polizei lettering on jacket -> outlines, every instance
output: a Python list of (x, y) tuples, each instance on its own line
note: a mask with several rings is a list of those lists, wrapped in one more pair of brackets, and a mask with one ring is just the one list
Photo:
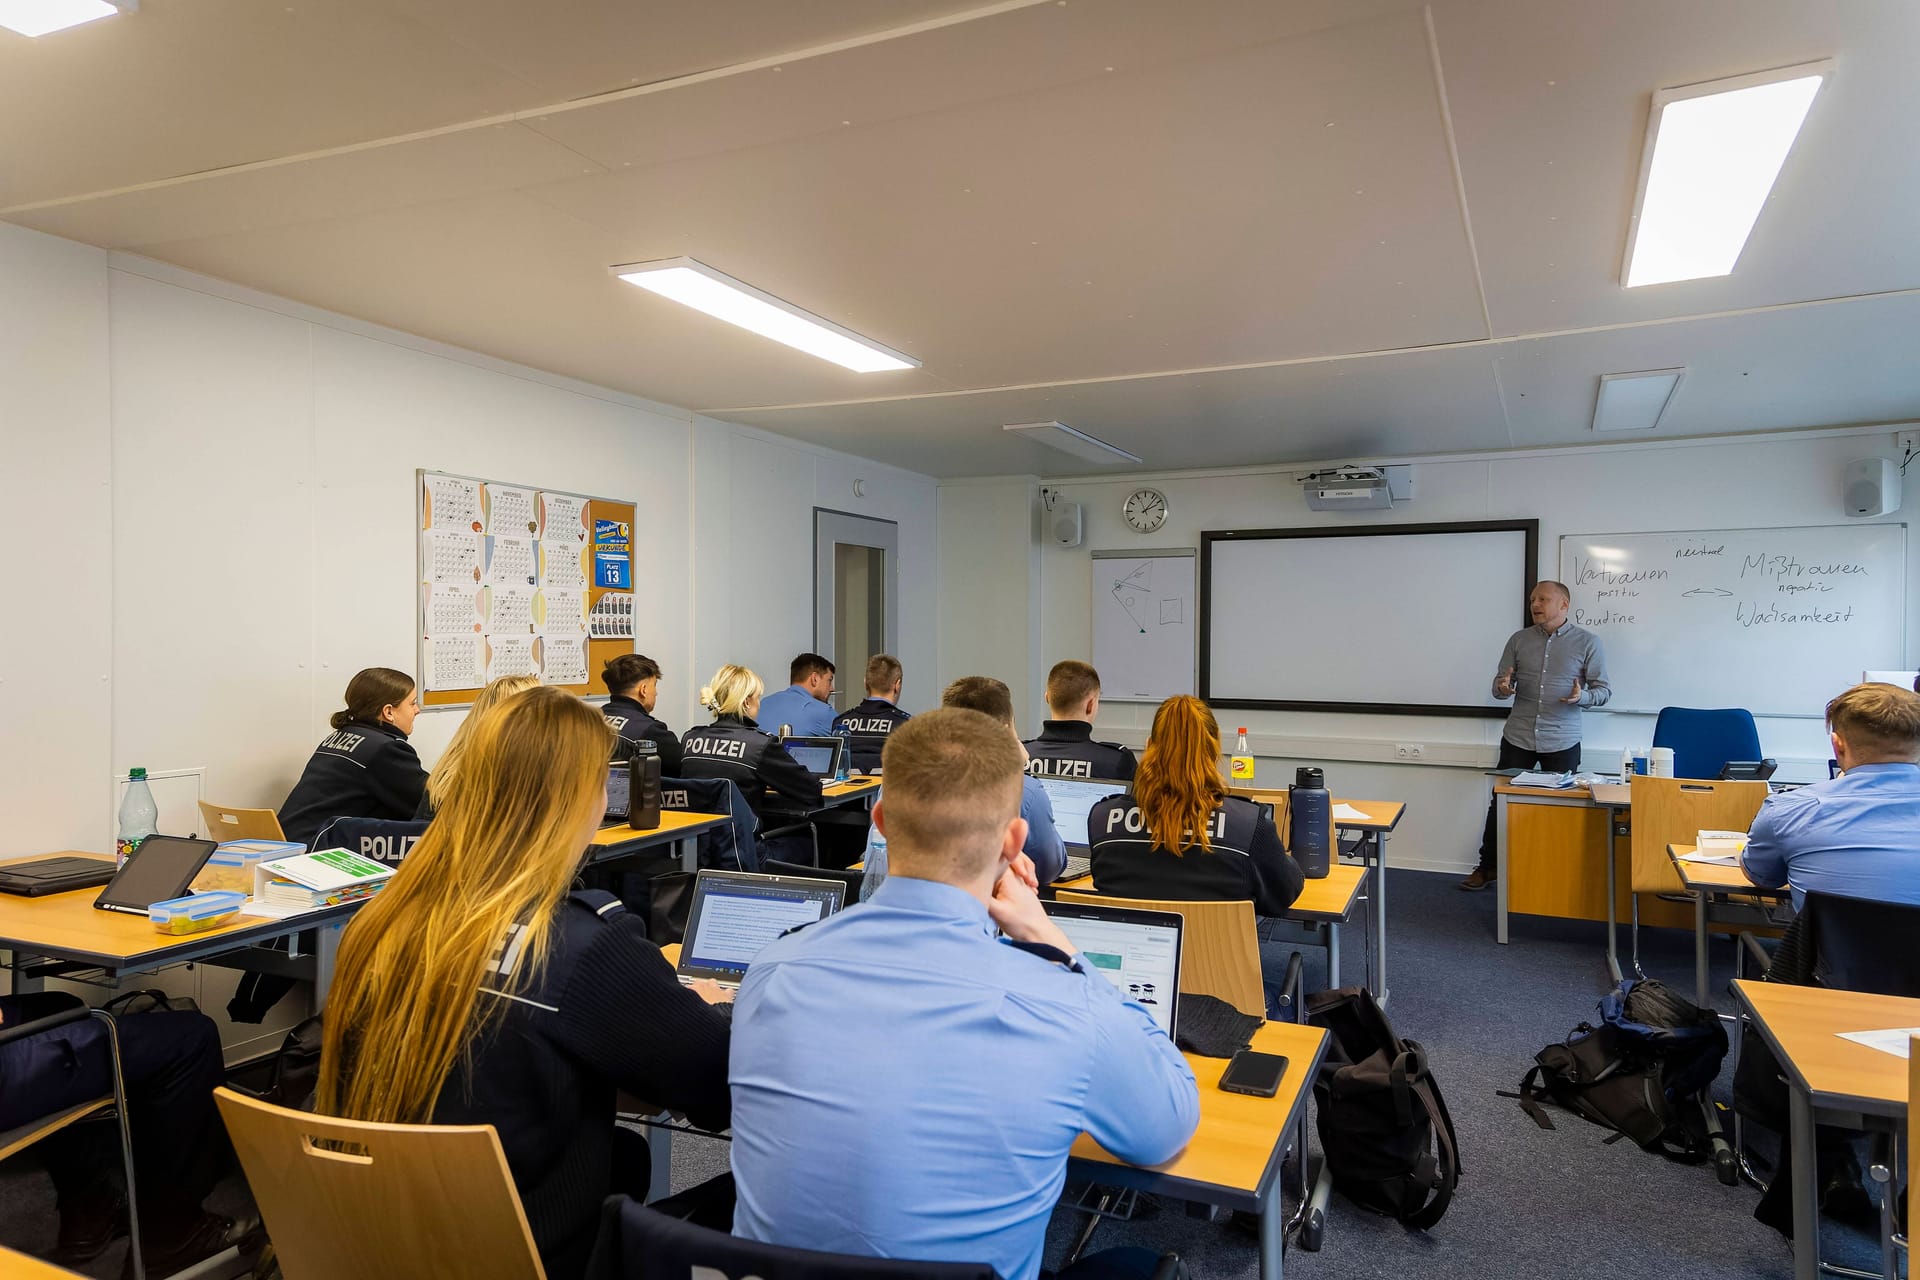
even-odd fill
[[(1145, 832), (1146, 825), (1143, 813), (1137, 806), (1115, 806), (1109, 813), (1106, 825), (1106, 834), (1111, 834), (1118, 828), (1130, 834), (1141, 834)], [(1226, 833), (1227, 817), (1224, 809), (1214, 810), (1206, 822), (1207, 832), (1210, 841), (1224, 840)]]
[(710, 737), (696, 739), (689, 746), (689, 750), (698, 755), (723, 758), (744, 759), (746, 742), (740, 739)]
[(1028, 762), (1028, 772), (1035, 776), (1068, 777), (1093, 778), (1092, 762), (1084, 760), (1033, 758)]
[(840, 726), (853, 733), (889, 734), (895, 722), (887, 718), (842, 718), (839, 722)]
[(367, 740), (364, 735), (344, 730), (337, 730), (328, 736), (320, 745), (319, 749), (343, 751), (350, 754)]

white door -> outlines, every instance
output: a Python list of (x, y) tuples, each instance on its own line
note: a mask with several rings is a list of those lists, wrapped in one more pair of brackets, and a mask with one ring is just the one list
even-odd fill
[(815, 508), (816, 577), (815, 649), (835, 663), (837, 693), (833, 701), (836, 710), (845, 710), (862, 700), (865, 665), (873, 653), (896, 653), (898, 641), (897, 597), (898, 523)]

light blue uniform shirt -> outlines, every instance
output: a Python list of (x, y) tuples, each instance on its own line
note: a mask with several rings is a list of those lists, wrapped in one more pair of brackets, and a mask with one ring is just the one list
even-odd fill
[(1037, 878), (1043, 886), (1057, 879), (1065, 867), (1066, 857), (1063, 838), (1057, 828), (1050, 797), (1041, 782), (1033, 776), (1024, 776), (1020, 816), (1029, 823), (1029, 831), (1023, 850), (1035, 865)]
[(1789, 886), (1796, 911), (1802, 906), (1807, 890), (1920, 906), (1920, 764), (1890, 762), (1858, 765), (1840, 777), (1767, 797), (1753, 823), (1742, 864), (1752, 882), (1770, 887)]
[(1064, 1184), (1069, 1148), (1083, 1130), (1120, 1158), (1143, 1164), (1161, 1163), (1181, 1151), (1198, 1122), (1199, 1106), (1193, 1071), (1149, 1015), (1098, 974), (1059, 965), (998, 941), (984, 905), (958, 887), (895, 875), (868, 901), (766, 946), (749, 969), (738, 995), (730, 1057), (737, 1237), (797, 1247), (870, 1256), (989, 1263), (1007, 1280), (1032, 1280), (1039, 1272), (1047, 1223)]
[(796, 736), (832, 736), (835, 712), (829, 704), (816, 698), (801, 685), (793, 685), (785, 689), (763, 697), (755, 720), (767, 733), (775, 733), (781, 725), (790, 725)]

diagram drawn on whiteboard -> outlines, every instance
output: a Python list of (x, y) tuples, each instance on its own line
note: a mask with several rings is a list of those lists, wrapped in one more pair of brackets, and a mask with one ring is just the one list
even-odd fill
[(1149, 621), (1160, 625), (1178, 625), (1183, 623), (1186, 615), (1184, 597), (1177, 595), (1160, 596), (1153, 591), (1152, 580), (1154, 562), (1150, 560), (1138, 564), (1127, 576), (1114, 580), (1112, 592), (1115, 601), (1142, 634), (1147, 634)]

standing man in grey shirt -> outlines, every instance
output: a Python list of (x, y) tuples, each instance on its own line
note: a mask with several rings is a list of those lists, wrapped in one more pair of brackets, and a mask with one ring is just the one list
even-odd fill
[[(1580, 766), (1581, 709), (1604, 706), (1612, 696), (1598, 636), (1569, 622), (1570, 593), (1564, 583), (1542, 580), (1532, 589), (1528, 604), (1533, 625), (1514, 633), (1505, 644), (1492, 687), (1494, 698), (1515, 700), (1502, 733), (1498, 769), (1541, 769), (1554, 772), (1576, 771)], [(1497, 872), (1496, 806), (1490, 802), (1477, 869), (1458, 886), (1476, 892), (1494, 882)]]

